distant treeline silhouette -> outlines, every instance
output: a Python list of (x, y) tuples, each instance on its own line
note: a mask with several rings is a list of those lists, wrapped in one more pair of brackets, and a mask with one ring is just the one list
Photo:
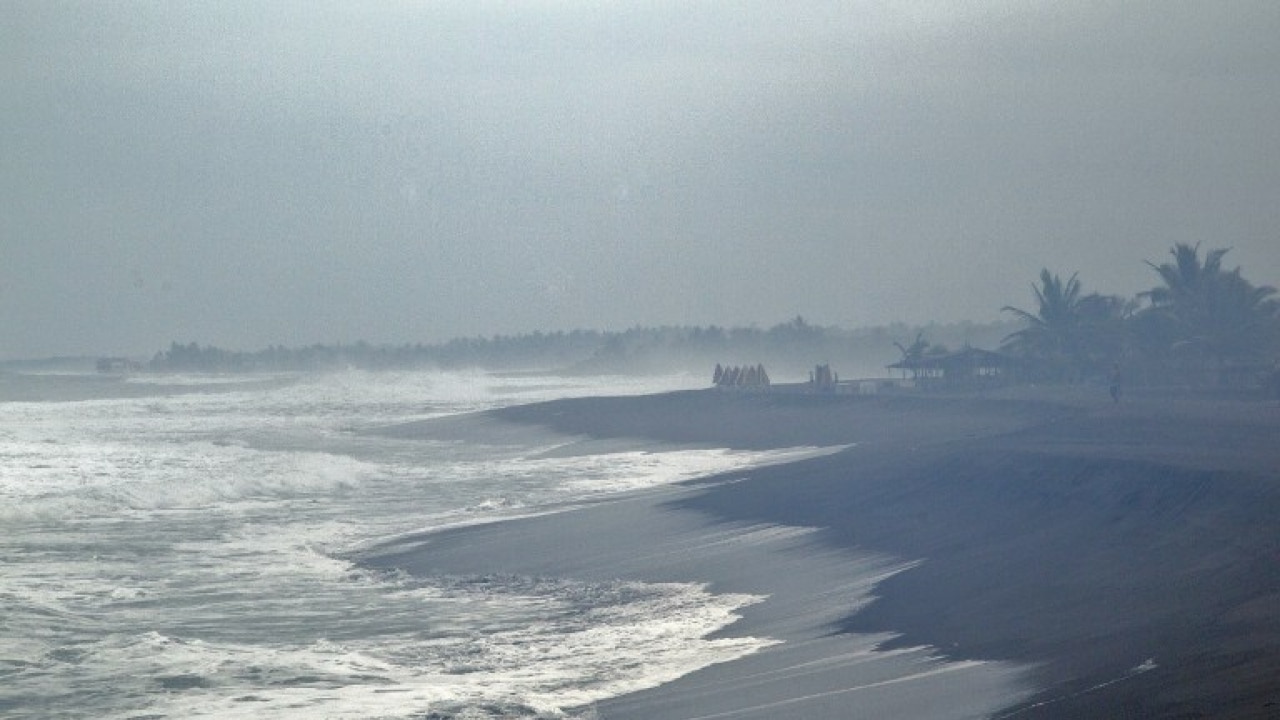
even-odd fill
[[(894, 359), (899, 367), (924, 367), (948, 353), (947, 347), (1000, 347), (1000, 357), (1010, 360), (1009, 378), (1025, 381), (1068, 382), (1102, 379), (1150, 384), (1235, 385), (1280, 384), (1280, 305), (1275, 288), (1246, 281), (1240, 268), (1223, 268), (1224, 248), (1201, 255), (1198, 245), (1175, 244), (1170, 252), (1172, 262), (1149, 262), (1160, 283), (1130, 298), (1086, 292), (1076, 273), (1064, 279), (1045, 268), (1032, 286), (1034, 308), (1003, 307), (1013, 321), (911, 327), (901, 323), (853, 330), (809, 324), (801, 316), (768, 328), (703, 326), (634, 327), (624, 331), (577, 330), (455, 339), (435, 344), (375, 345), (363, 342), (290, 348), (274, 346), (251, 353), (176, 342), (153, 357), (149, 368), (158, 371), (234, 372), (349, 368), (380, 369), (477, 367), (492, 370), (540, 370), (585, 374), (701, 371), (725, 357), (749, 359), (745, 367), (766, 365), (820, 383), (828, 378), (813, 368), (841, 367), (878, 375)], [(722, 368), (720, 383), (739, 384), (748, 380), (745, 368), (736, 376)]]
[(455, 339), (435, 344), (378, 345), (362, 342), (347, 344), (319, 344), (295, 348), (273, 346), (257, 351), (235, 351), (194, 343), (172, 343), (169, 348), (155, 354), (148, 367), (163, 372), (229, 372), (318, 370), (343, 368), (394, 369), (433, 367), (447, 369), (475, 367), (493, 370), (548, 370), (583, 374), (663, 372), (673, 370), (700, 371), (726, 356), (750, 358), (753, 364), (764, 363), (801, 376), (817, 362), (826, 360), (875, 371), (893, 358), (893, 339), (909, 332), (924, 332), (956, 342), (994, 342), (1014, 329), (1012, 323), (977, 323), (933, 324), (924, 329), (900, 324), (853, 330), (810, 324), (801, 317), (763, 329), (756, 327), (682, 326), (636, 327), (623, 331), (576, 330)]

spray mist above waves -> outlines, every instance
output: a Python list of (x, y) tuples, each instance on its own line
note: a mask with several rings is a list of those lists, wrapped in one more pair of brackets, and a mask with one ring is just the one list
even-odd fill
[(202, 377), (164, 378), (164, 384), (187, 383), (193, 392), (53, 403), (8, 403), (0, 428), (0, 516), (8, 529), (0, 544), (7, 573), (0, 588), (9, 616), (0, 640), (0, 709), (8, 717), (87, 716), (237, 717), (262, 714), (278, 717), (393, 717), (431, 710), (464, 717), (488, 706), (508, 715), (547, 715), (753, 652), (768, 638), (706, 638), (758, 597), (712, 594), (700, 586), (477, 575), (419, 578), (361, 570), (345, 558), (354, 549), (390, 536), (536, 511), (541, 507), (773, 461), (786, 453), (738, 453), (709, 449), (535, 458), (547, 447), (490, 447), (398, 440), (358, 432), (390, 423), (570, 395), (650, 391), (690, 386), (690, 378), (598, 381), (457, 374), (348, 372), (329, 375), (223, 382), (211, 389)]

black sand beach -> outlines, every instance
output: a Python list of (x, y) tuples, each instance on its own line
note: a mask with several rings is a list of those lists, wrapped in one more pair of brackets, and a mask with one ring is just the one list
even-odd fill
[[(495, 433), (547, 430), (579, 437), (753, 448), (854, 444), (841, 452), (563, 514), (433, 536), (425, 545), (391, 548), (371, 562), (422, 571), (456, 571), (489, 557), (490, 571), (710, 581), (716, 591), (771, 595), (725, 634), (764, 634), (786, 640), (783, 647), (695, 673), (681, 680), (599, 705), (600, 717), (848, 717), (849, 692), (858, 693), (858, 708), (891, 708), (901, 717), (966, 717), (985, 714), (981, 707), (932, 707), (932, 683), (959, 682), (978, 697), (1007, 704), (997, 717), (1266, 718), (1280, 715), (1280, 404), (1195, 397), (1137, 397), (1114, 406), (1101, 390), (1064, 395), (972, 398), (749, 395), (708, 391), (630, 398), (593, 398), (515, 407), (459, 422), (492, 423)], [(769, 556), (665, 553), (683, 542), (704, 543), (708, 527), (782, 526), (821, 528), (818, 533), (774, 542)], [(911, 686), (881, 687), (858, 676), (856, 642), (871, 642), (919, 666)], [(849, 563), (871, 563), (891, 574), (877, 585), (869, 605), (840, 582)], [(388, 430), (398, 435), (449, 436), (449, 422), (426, 422)], [(878, 704), (877, 692), (917, 695), (925, 705), (916, 710)], [(987, 675), (967, 675), (968, 664), (941, 665), (928, 657), (986, 661)], [(592, 549), (587, 538), (613, 538)]]

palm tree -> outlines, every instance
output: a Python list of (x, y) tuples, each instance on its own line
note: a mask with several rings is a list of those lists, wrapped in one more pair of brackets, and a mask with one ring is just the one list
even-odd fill
[(894, 366), (903, 369), (904, 373), (908, 369), (912, 370), (913, 379), (920, 379), (923, 374), (927, 374), (923, 367), (924, 361), (929, 358), (945, 355), (949, 352), (948, 348), (942, 344), (931, 343), (925, 339), (923, 331), (918, 331), (912, 343), (908, 346), (894, 340), (893, 345), (898, 349), (901, 355), (901, 360)]
[(1076, 378), (1092, 372), (1100, 372), (1107, 361), (1113, 361), (1120, 353), (1123, 342), (1122, 320), (1132, 310), (1130, 305), (1117, 297), (1094, 294), (1085, 295), (1077, 274), (1072, 274), (1065, 282), (1047, 269), (1041, 269), (1039, 285), (1031, 284), (1038, 305), (1034, 312), (1006, 305), (1001, 311), (1012, 313), (1025, 324), (1023, 328), (1005, 337), (1003, 345), (1007, 349), (1035, 361), (1045, 375), (1053, 379)]
[(1023, 322), (1023, 328), (1006, 336), (1003, 342), (1005, 348), (1036, 361), (1043, 373), (1059, 379), (1066, 375), (1071, 365), (1076, 333), (1078, 308), (1082, 288), (1075, 273), (1065, 282), (1046, 268), (1041, 271), (1039, 285), (1031, 284), (1038, 305), (1034, 312), (1011, 306), (1002, 307), (1002, 312), (1009, 312)]
[(1276, 339), (1278, 302), (1273, 296), (1278, 291), (1270, 286), (1254, 286), (1242, 276), (1238, 268), (1222, 275), (1206, 292), (1205, 305), (1206, 330), (1203, 337), (1216, 354), (1224, 358), (1259, 359), (1271, 349)]
[(1198, 245), (1177, 244), (1169, 251), (1175, 261), (1160, 264), (1148, 263), (1158, 274), (1163, 284), (1141, 294), (1152, 303), (1143, 314), (1141, 328), (1149, 351), (1186, 369), (1209, 366), (1223, 369), (1232, 362), (1257, 362), (1276, 346), (1279, 330), (1277, 316), (1280, 305), (1273, 296), (1277, 291), (1271, 286), (1255, 286), (1242, 276), (1240, 268), (1222, 270), (1222, 259), (1230, 249), (1216, 249), (1207, 253), (1202, 263)]
[(1230, 249), (1216, 249), (1207, 253), (1202, 264), (1199, 257), (1199, 243), (1194, 246), (1178, 243), (1170, 250), (1175, 262), (1157, 265), (1149, 261), (1144, 261), (1159, 274), (1165, 285), (1143, 293), (1155, 306), (1176, 307), (1185, 310), (1194, 308), (1199, 305), (1207, 287), (1213, 284), (1222, 274), (1221, 263), (1222, 259)]
[(893, 342), (894, 346), (899, 350), (902, 356), (901, 361), (904, 365), (910, 363), (918, 363), (930, 348), (930, 343), (924, 337), (923, 331), (918, 331), (914, 340), (910, 345), (906, 346), (896, 341)]

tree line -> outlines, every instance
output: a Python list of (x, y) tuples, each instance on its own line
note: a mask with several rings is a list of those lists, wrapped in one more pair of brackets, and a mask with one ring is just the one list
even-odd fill
[(275, 346), (255, 351), (232, 351), (209, 345), (176, 342), (154, 355), (148, 367), (159, 372), (255, 372), (341, 369), (480, 368), (499, 371), (545, 370), (571, 374), (644, 373), (679, 371), (701, 372), (727, 357), (741, 357), (799, 378), (817, 362), (837, 363), (843, 368), (863, 368), (867, 372), (878, 371), (893, 358), (892, 338), (917, 330), (951, 342), (986, 342), (999, 339), (1014, 327), (1009, 323), (958, 323), (915, 328), (899, 324), (851, 330), (813, 324), (799, 316), (769, 327), (673, 326), (635, 327), (622, 331), (581, 330), (460, 338), (433, 344), (376, 345), (364, 342), (348, 344), (318, 344), (294, 348)]
[(1070, 382), (1122, 371), (1136, 382), (1151, 384), (1231, 385), (1250, 383), (1272, 372), (1280, 352), (1280, 305), (1275, 287), (1254, 284), (1244, 277), (1239, 266), (1228, 270), (1222, 263), (1230, 249), (1216, 249), (1201, 255), (1199, 245), (1175, 244), (1170, 251), (1171, 261), (1145, 263), (1154, 271), (1158, 284), (1130, 298), (1086, 292), (1076, 273), (1065, 280), (1045, 268), (1032, 288), (1036, 306), (1029, 309), (1007, 306), (1002, 310), (1015, 318), (1022, 326), (1005, 338), (1001, 349), (1024, 360), (1025, 371), (1033, 379)]
[(1073, 382), (1107, 376), (1121, 367), (1128, 381), (1149, 384), (1227, 384), (1247, 382), (1270, 369), (1280, 355), (1280, 301), (1275, 288), (1247, 281), (1239, 267), (1228, 269), (1223, 263), (1227, 248), (1201, 254), (1199, 245), (1176, 244), (1167, 262), (1147, 262), (1157, 283), (1131, 297), (1086, 292), (1077, 273), (1064, 278), (1044, 268), (1032, 286), (1034, 307), (1002, 307), (1008, 322), (910, 326), (901, 323), (851, 330), (811, 324), (799, 316), (771, 327), (669, 326), (632, 328), (622, 331), (578, 330), (462, 338), (431, 344), (373, 345), (366, 342), (312, 345), (298, 348), (275, 346), (248, 352), (177, 342), (155, 355), (148, 367), (155, 371), (235, 372), (337, 369), (478, 368), (493, 370), (542, 370), (580, 374), (702, 371), (726, 357), (740, 357), (801, 378), (818, 363), (837, 364), (848, 375), (879, 374), (892, 359), (912, 361), (947, 352), (947, 345), (999, 346), (1003, 353), (1019, 360), (1021, 377), (1036, 381)]

